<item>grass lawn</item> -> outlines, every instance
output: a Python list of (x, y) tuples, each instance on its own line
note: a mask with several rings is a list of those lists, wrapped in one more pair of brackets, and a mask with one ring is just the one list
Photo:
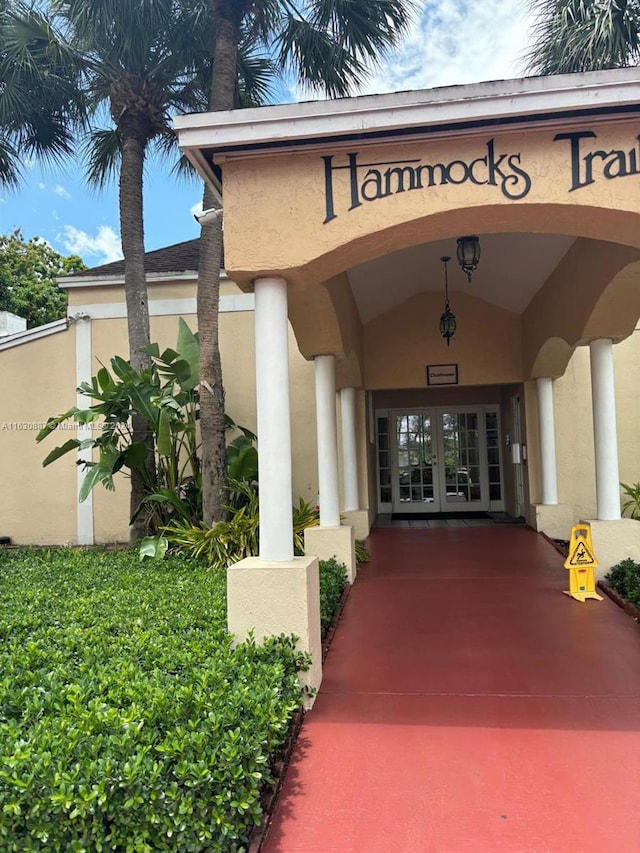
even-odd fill
[(136, 553), (87, 550), (30, 550), (0, 551), (0, 849), (6, 853), (34, 851), (218, 851), (230, 853), (245, 850), (249, 833), (261, 817), (260, 795), (302, 696), (295, 673), (303, 661), (288, 638), (274, 639), (261, 648), (249, 642), (233, 650), (226, 632), (225, 576), (177, 558), (140, 563)]

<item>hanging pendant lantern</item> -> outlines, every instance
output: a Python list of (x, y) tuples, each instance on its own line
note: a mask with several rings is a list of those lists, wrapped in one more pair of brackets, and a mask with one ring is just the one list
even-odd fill
[(467, 276), (469, 282), (471, 282), (471, 277), (479, 263), (481, 252), (479, 237), (476, 235), (467, 235), (457, 239), (457, 259), (459, 264), (463, 271)]
[(439, 324), (440, 333), (447, 343), (447, 346), (450, 346), (450, 340), (454, 335), (457, 327), (456, 318), (450, 308), (448, 293), (448, 280), (447, 263), (452, 259), (448, 256), (444, 256), (440, 258), (444, 265), (445, 291), (445, 308), (444, 312), (441, 316)]

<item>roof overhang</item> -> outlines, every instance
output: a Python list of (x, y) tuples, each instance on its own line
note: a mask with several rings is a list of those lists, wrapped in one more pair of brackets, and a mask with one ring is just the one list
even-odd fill
[(272, 153), (340, 146), (376, 144), (390, 140), (481, 133), (493, 128), (531, 127), (542, 124), (569, 124), (585, 121), (623, 119), (640, 114), (640, 78), (637, 67), (610, 71), (526, 78), (396, 93), (179, 116), (174, 119), (180, 147), (206, 181), (219, 193), (221, 186), (219, 164), (230, 158), (263, 156)]

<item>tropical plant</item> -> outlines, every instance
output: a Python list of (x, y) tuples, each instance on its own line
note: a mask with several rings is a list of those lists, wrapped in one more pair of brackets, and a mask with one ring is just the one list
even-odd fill
[(632, 484), (621, 483), (624, 495), (630, 498), (624, 502), (622, 508), (622, 514), (628, 513), (628, 516), (633, 519), (640, 520), (640, 482)]
[(0, 235), (0, 309), (14, 313), (26, 319), (28, 328), (43, 325), (65, 316), (67, 300), (66, 293), (57, 286), (57, 278), (85, 269), (82, 259), (75, 255), (66, 257), (59, 254), (43, 240), (36, 238), (25, 240), (20, 230), (16, 229), (10, 235)]
[[(161, 351), (156, 342), (144, 348), (152, 360), (151, 369), (138, 371), (123, 357), (113, 356), (110, 370), (103, 366), (90, 381), (79, 386), (78, 392), (95, 402), (87, 408), (74, 407), (49, 420), (35, 438), (39, 442), (55, 432), (62, 422), (70, 421), (80, 425), (93, 424), (97, 435), (84, 439), (70, 439), (50, 452), (42, 463), (46, 466), (70, 452), (97, 450), (97, 462), (88, 457), (77, 462), (86, 472), (79, 496), (83, 502), (98, 483), (114, 491), (116, 474), (140, 470), (144, 485), (144, 493), (139, 505), (134, 508), (134, 517), (144, 517), (146, 533), (158, 534), (165, 525), (177, 523), (195, 525), (201, 518), (202, 509), (200, 459), (201, 447), (198, 428), (199, 416), (198, 335), (193, 333), (180, 317), (176, 346)], [(228, 459), (232, 501), (227, 510), (231, 515), (245, 505), (254, 502), (257, 520), (257, 501), (255, 494), (257, 463), (256, 436), (247, 428), (237, 425), (229, 416), (225, 416), (227, 429), (239, 433), (229, 444)], [(154, 467), (155, 477), (148, 476), (145, 444), (135, 440), (131, 426), (133, 414), (144, 417), (152, 432), (157, 453)], [(142, 553), (157, 555), (167, 548), (161, 538), (154, 544), (143, 537)]]
[[(239, 48), (247, 38), (264, 46), (278, 72), (289, 75), (305, 88), (334, 97), (345, 96), (365, 80), (368, 68), (382, 60), (399, 40), (409, 24), (415, 4), (413, 0), (310, 0), (299, 3), (288, 0), (211, 0), (215, 27), (212, 47), (213, 65), (208, 103), (209, 111), (227, 110), (236, 107), (236, 84)], [(219, 218), (202, 226), (197, 298), (201, 350), (200, 373), (204, 392), (201, 401), (201, 424), (203, 443), (203, 518), (210, 525), (222, 517), (226, 496), (224, 457), (224, 389), (219, 349), (218, 328), (219, 279), (222, 260), (222, 222)], [(204, 184), (203, 210), (215, 208), (219, 203), (211, 186)]]
[[(79, 386), (78, 392), (95, 402), (86, 409), (75, 407), (49, 420), (35, 438), (39, 442), (49, 436), (65, 421), (99, 426), (94, 436), (82, 440), (74, 438), (55, 448), (45, 458), (43, 465), (48, 465), (70, 452), (98, 450), (97, 462), (90, 459), (78, 461), (86, 473), (80, 492), (80, 501), (84, 500), (99, 482), (109, 490), (115, 489), (115, 475), (123, 470), (139, 472), (144, 488), (140, 503), (132, 510), (138, 517), (144, 516), (145, 530), (159, 528), (175, 515), (192, 520), (200, 516), (200, 466), (197, 430), (198, 408), (198, 339), (180, 317), (176, 348), (161, 351), (156, 343), (145, 348), (152, 361), (150, 369), (135, 370), (129, 361), (115, 355), (111, 360), (111, 371), (103, 366), (90, 381)], [(152, 477), (147, 463), (147, 447), (134, 433), (130, 423), (134, 416), (141, 417), (151, 426), (158, 453)], [(140, 512), (146, 505), (151, 509), (150, 515)]]
[[(249, 556), (257, 556), (259, 549), (259, 508), (258, 493), (254, 485), (248, 482), (236, 481), (229, 478), (229, 493), (237, 498), (236, 505), (225, 505), (226, 518), (211, 527), (202, 521), (192, 525), (187, 520), (163, 527), (163, 536), (144, 541), (140, 556), (163, 557), (167, 550), (204, 560), (213, 569), (225, 569), (230, 565)], [(301, 498), (298, 505), (293, 507), (293, 526), (294, 552), (299, 555), (304, 554), (304, 529), (318, 524), (319, 518), (318, 510)]]
[(317, 506), (307, 502), (300, 498), (297, 506), (293, 506), (292, 510), (294, 549), (294, 554), (300, 556), (304, 554), (304, 529), (319, 525), (319, 510)]
[(84, 103), (78, 86), (79, 68), (75, 55), (41, 12), (30, 4), (19, 0), (0, 0), (0, 186), (16, 187), (20, 181), (22, 168), (30, 157), (54, 161), (73, 153), (73, 133), (83, 125)]
[(640, 61), (640, 0), (533, 0), (531, 6), (536, 16), (534, 32), (534, 43), (528, 55), (528, 70), (536, 74), (554, 74), (609, 69), (637, 65)]
[(356, 540), (355, 545), (355, 554), (356, 564), (361, 565), (367, 563), (370, 559), (370, 553), (367, 548), (364, 540)]
[[(257, 492), (246, 484), (229, 480), (230, 488), (237, 494), (244, 494), (247, 501), (238, 507), (225, 506), (229, 517), (210, 527), (201, 521), (195, 524), (179, 523), (163, 528), (164, 537), (169, 548), (174, 552), (204, 560), (206, 565), (214, 569), (225, 569), (230, 565), (247, 557), (257, 555), (259, 539), (259, 513)], [(154, 556), (161, 556), (164, 552), (161, 544), (160, 549)], [(140, 556), (147, 556), (142, 551)]]

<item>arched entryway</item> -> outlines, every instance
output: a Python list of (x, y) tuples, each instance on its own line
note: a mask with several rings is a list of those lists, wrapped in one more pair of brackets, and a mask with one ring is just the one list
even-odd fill
[[(286, 365), (287, 323), (290, 319), (301, 352), (315, 363), (321, 525), (308, 542), (311, 553), (344, 558), (353, 580), (353, 526), (341, 524), (341, 508), (356, 526), (368, 525), (384, 500), (380, 419), (387, 418), (390, 461), (389, 502), (448, 504), (500, 501), (517, 513), (522, 506), (531, 524), (552, 534), (572, 520), (575, 507), (564, 503), (556, 469), (554, 382), (564, 375), (572, 353), (589, 346), (592, 375), (584, 393), (593, 397), (596, 495), (599, 545), (612, 560), (620, 541), (640, 552), (637, 533), (620, 520), (612, 347), (631, 333), (639, 316), (640, 204), (640, 150), (637, 119), (640, 90), (630, 70), (570, 78), (537, 79), (352, 99), (327, 104), (300, 104), (184, 118), (177, 122), (181, 145), (205, 178), (216, 185), (219, 166), (223, 172), (226, 270), (241, 287), (255, 289), (258, 419), (262, 518), (260, 571), (292, 564), (289, 506), (291, 502), (290, 400)], [(442, 256), (455, 256), (456, 237), (478, 233), (484, 249), (481, 264), (469, 283), (452, 263), (450, 297), (460, 325), (451, 348), (439, 336), (438, 320), (443, 308)], [(398, 435), (420, 434), (418, 459), (401, 466)], [(429, 369), (439, 365), (456, 378), (447, 389), (429, 387)], [(456, 443), (460, 454), (447, 465), (447, 441)], [(498, 464), (490, 460), (490, 444), (496, 435)], [(252, 594), (265, 594), (261, 580)]]

